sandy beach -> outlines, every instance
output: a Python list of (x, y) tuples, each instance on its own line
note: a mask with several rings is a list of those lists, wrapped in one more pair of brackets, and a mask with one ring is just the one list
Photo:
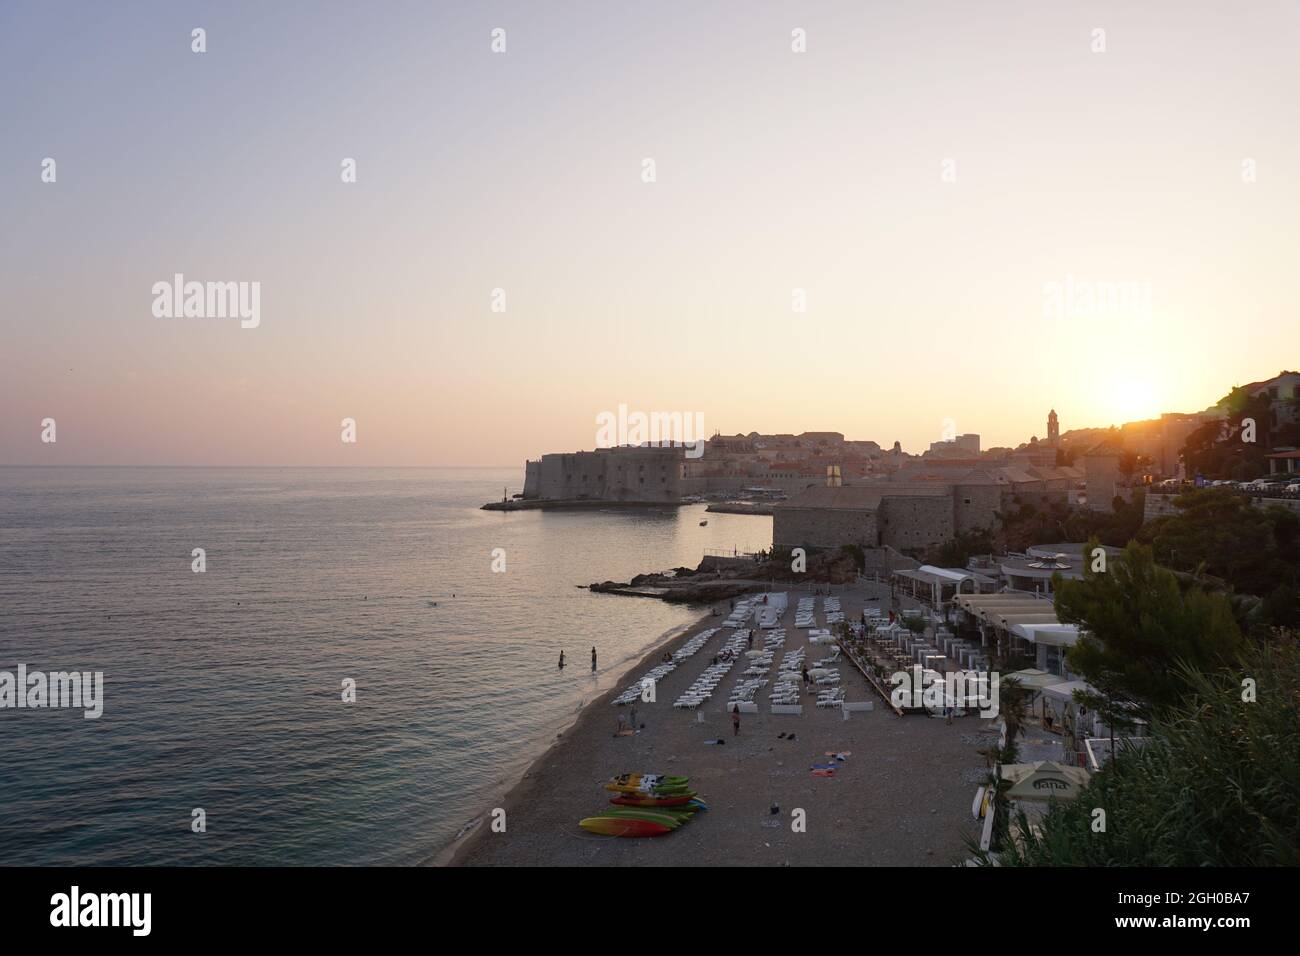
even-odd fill
[[(964, 838), (976, 832), (969, 808), (985, 764), (977, 751), (996, 733), (976, 715), (946, 722), (922, 716), (896, 717), (847, 660), (839, 665), (847, 701), (873, 701), (876, 709), (844, 716), (840, 708), (818, 709), (808, 697), (801, 715), (771, 714), (764, 687), (758, 714), (743, 714), (739, 737), (734, 735), (725, 703), (744, 666), (737, 664), (699, 711), (675, 710), (671, 704), (701, 674), (734, 631), (724, 628), (657, 686), (657, 703), (638, 705), (638, 720), (645, 728), (632, 737), (614, 737), (621, 708), (610, 705), (620, 690), (697, 632), (721, 624), (724, 618), (705, 615), (698, 624), (646, 655), (611, 690), (592, 702), (504, 797), (505, 832), (493, 832), (485, 815), (477, 828), (445, 851), (441, 861), (456, 865), (834, 865), (938, 866), (959, 864), (966, 856)], [(601, 785), (616, 773), (636, 771), (686, 775), (710, 808), (670, 835), (651, 839), (621, 839), (588, 834), (577, 821), (607, 809), (611, 795)], [(848, 620), (856, 620), (865, 604), (889, 609), (888, 587), (865, 584), (834, 588)], [(790, 606), (780, 621), (788, 636), (782, 652), (806, 646), (810, 662), (823, 654), (793, 624), (794, 605), (803, 591), (790, 592)], [(811, 765), (828, 762), (827, 751), (851, 753), (832, 778), (812, 777)], [(796, 833), (792, 826), (793, 810), (803, 810), (807, 830)], [(825, 620), (818, 600), (817, 625)], [(720, 737), (725, 745), (705, 744)]]

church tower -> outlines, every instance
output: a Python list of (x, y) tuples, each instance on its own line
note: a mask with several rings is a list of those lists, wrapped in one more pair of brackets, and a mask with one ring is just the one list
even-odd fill
[(1059, 424), (1057, 414), (1053, 408), (1049, 413), (1047, 421), (1047, 441), (1054, 445), (1058, 443), (1059, 439)]

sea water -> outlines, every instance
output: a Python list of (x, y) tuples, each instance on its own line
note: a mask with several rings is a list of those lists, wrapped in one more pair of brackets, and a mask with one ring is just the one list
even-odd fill
[[(591, 700), (657, 641), (695, 620), (703, 609), (587, 592), (575, 586), (698, 562), (705, 550), (753, 550), (771, 545), (771, 518), (713, 514), (702, 528), (703, 507), (502, 513), (477, 507), (522, 480), (520, 469), (177, 469), (0, 467), (0, 671), (102, 672), (102, 715), (90, 721), (76, 708), (0, 709), (0, 864), (93, 865), (232, 864), (417, 864), (429, 861)], [(599, 672), (590, 675), (591, 645), (597, 647)]]

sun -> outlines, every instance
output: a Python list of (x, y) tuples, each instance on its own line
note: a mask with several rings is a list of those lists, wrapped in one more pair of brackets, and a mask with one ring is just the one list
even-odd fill
[(1134, 375), (1114, 378), (1106, 385), (1101, 404), (1106, 409), (1114, 424), (1155, 418), (1160, 415), (1159, 392), (1154, 382), (1148, 378)]

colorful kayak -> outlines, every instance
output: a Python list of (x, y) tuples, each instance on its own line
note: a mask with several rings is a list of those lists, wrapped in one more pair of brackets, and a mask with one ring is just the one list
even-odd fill
[(691, 797), (695, 792), (687, 788), (673, 788), (657, 789), (649, 791), (643, 791), (635, 789), (624, 789), (612, 787), (605, 788), (615, 794), (635, 797), (640, 796), (656, 798), (671, 797)]
[(646, 820), (666, 825), (674, 829), (689, 821), (692, 813), (681, 811), (670, 813), (663, 811), (656, 811), (639, 808), (616, 808), (603, 812), (598, 816), (621, 819), (633, 819)]
[(690, 791), (685, 794), (669, 796), (639, 795), (622, 795), (611, 798), (611, 803), (622, 806), (639, 807), (672, 807), (687, 806), (696, 800), (694, 791)]
[(605, 817), (593, 817), (580, 820), (579, 825), (586, 831), (601, 835), (620, 837), (649, 837), (660, 836), (671, 832), (674, 828), (658, 822), (629, 818)]
[(612, 791), (633, 794), (639, 793), (674, 794), (683, 794), (688, 788), (689, 778), (680, 776), (669, 776), (654, 774), (629, 773), (616, 776), (605, 785), (605, 789)]

